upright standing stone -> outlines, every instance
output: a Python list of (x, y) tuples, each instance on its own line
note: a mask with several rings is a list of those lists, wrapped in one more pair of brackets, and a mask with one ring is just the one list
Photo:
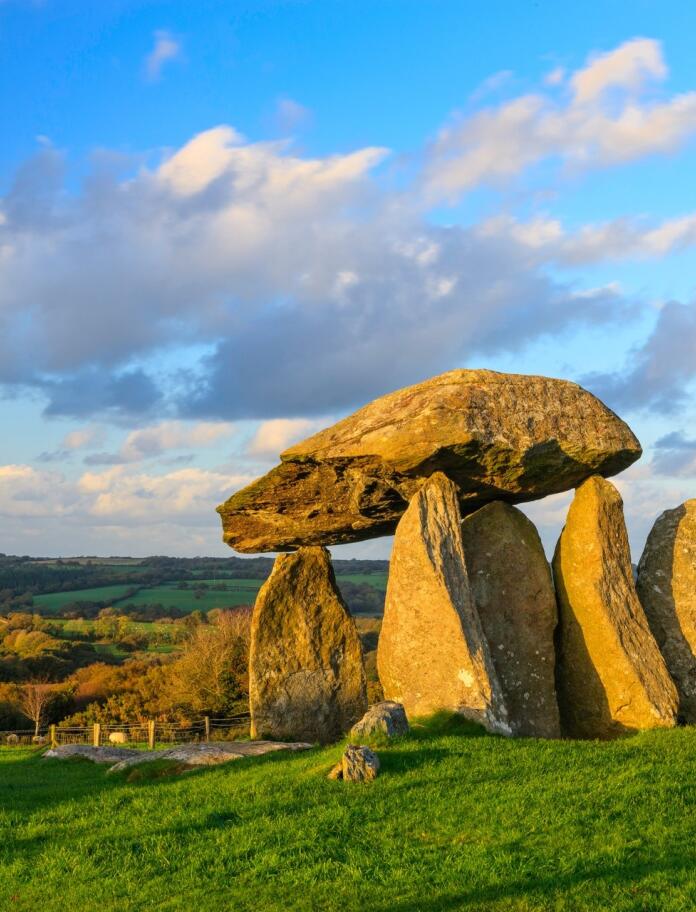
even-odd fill
[(338, 739), (363, 715), (367, 707), (366, 686), (361, 645), (356, 628), (337, 587), (328, 551), (321, 547), (309, 547), (277, 558), (271, 575), (259, 591), (252, 616), (250, 659), (250, 704), (252, 737), (329, 743)]
[(632, 730), (672, 726), (676, 723), (677, 693), (648, 624), (634, 585), (621, 497), (612, 484), (596, 475), (583, 483), (577, 490), (555, 553), (553, 564), (559, 607), (559, 622), (557, 678), (559, 705), (564, 732), (572, 736), (607, 738)]
[(680, 715), (688, 724), (696, 721), (696, 499), (691, 499), (675, 509), (665, 511), (657, 520), (648, 538), (638, 569), (637, 589), (650, 626), (665, 659), (668, 668), (676, 684), (680, 699)]
[(532, 737), (556, 738), (560, 736), (560, 724), (555, 685), (555, 660), (554, 633), (557, 622), (557, 609), (550, 568), (535, 526), (520, 510), (500, 501), (494, 501), (464, 519), (462, 527), (464, 550), (471, 589), (497, 674), (501, 684), (513, 734)]
[(462, 545), (460, 516), (456, 486), (443, 473), (435, 473), (413, 499), (396, 530), (389, 573), (383, 622), (378, 647), (378, 671), (386, 699), (402, 703), (409, 718), (445, 709), (459, 712), (495, 731), (509, 732), (504, 701), (480, 622), (471, 598)]

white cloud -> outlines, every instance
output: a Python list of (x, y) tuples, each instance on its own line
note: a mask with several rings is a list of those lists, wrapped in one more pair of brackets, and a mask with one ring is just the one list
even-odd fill
[(574, 74), (571, 81), (577, 104), (585, 104), (596, 101), (609, 89), (619, 87), (636, 91), (649, 79), (661, 80), (666, 78), (668, 72), (663, 57), (660, 43), (654, 40), (637, 38), (626, 42), (614, 50), (594, 57), (588, 65)]
[(573, 232), (568, 232), (559, 219), (540, 215), (524, 223), (509, 215), (495, 217), (482, 222), (476, 230), (484, 237), (505, 237), (529, 248), (530, 252), (536, 262), (554, 262), (567, 266), (581, 265), (607, 260), (661, 258), (669, 254), (696, 246), (696, 212), (655, 223), (643, 218), (622, 218), (598, 224), (586, 225)]
[(198, 449), (211, 446), (234, 433), (235, 429), (234, 425), (228, 422), (203, 422), (193, 423), (181, 421), (166, 421), (155, 425), (134, 430), (128, 434), (118, 453), (101, 453), (88, 457), (85, 462), (93, 465), (133, 463), (160, 456), (169, 451), (184, 449)]
[(120, 465), (100, 472), (87, 472), (74, 481), (59, 472), (37, 470), (29, 465), (2, 465), (0, 469), (0, 550), (7, 553), (78, 554), (113, 553), (117, 543), (121, 544), (120, 553), (146, 555), (155, 553), (192, 554), (230, 553), (221, 543), (220, 522), (214, 507), (253, 479), (248, 475), (188, 468), (159, 475), (132, 471)]
[[(441, 131), (429, 150), (424, 175), (424, 192), (429, 200), (455, 200), (463, 193), (481, 184), (509, 180), (542, 161), (556, 161), (576, 169), (603, 167), (630, 161), (648, 155), (674, 151), (696, 132), (696, 92), (678, 95), (661, 102), (642, 100), (641, 95), (649, 81), (664, 78), (666, 71), (659, 43), (641, 38), (626, 43), (614, 51), (596, 59), (570, 77), (575, 93), (567, 103), (554, 101), (549, 95), (529, 94), (455, 121)], [(621, 91), (619, 100), (609, 93), (609, 89)]]
[(181, 58), (181, 42), (166, 30), (159, 30), (154, 33), (154, 46), (145, 59), (145, 69), (148, 79), (156, 80), (160, 77), (163, 67), (168, 63)]
[(102, 445), (105, 438), (105, 428), (97, 426), (88, 426), (68, 433), (63, 439), (60, 445), (61, 449), (70, 450), (75, 450), (91, 448)]
[(305, 419), (272, 419), (261, 423), (250, 442), (248, 448), (248, 454), (253, 455), (260, 455), (278, 457), (280, 453), (292, 445), (320, 429), (322, 423)]
[(312, 114), (309, 109), (290, 97), (281, 97), (276, 101), (275, 120), (276, 128), (283, 134), (291, 133), (310, 123), (312, 119)]

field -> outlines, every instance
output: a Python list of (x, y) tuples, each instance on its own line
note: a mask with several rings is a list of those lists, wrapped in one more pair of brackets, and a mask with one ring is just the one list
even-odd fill
[(35, 609), (40, 613), (47, 616), (57, 611), (65, 605), (74, 602), (82, 601), (87, 602), (109, 602), (123, 597), (123, 596), (134, 587), (123, 585), (113, 585), (94, 588), (51, 593), (34, 596), (33, 601)]
[[(178, 588), (177, 581), (162, 585), (139, 588), (135, 594), (128, 596), (135, 586), (119, 585), (52, 593), (34, 596), (34, 609), (45, 616), (50, 616), (71, 602), (99, 602), (116, 606), (123, 604), (139, 606), (157, 604), (189, 612), (196, 610), (206, 612), (213, 609), (253, 604), (263, 579), (226, 579), (218, 577), (187, 582), (187, 588)], [(337, 576), (339, 587), (342, 581), (369, 585), (383, 592), (386, 588), (386, 573), (350, 573)], [(212, 587), (222, 585), (226, 588), (217, 592), (214, 588), (196, 591), (196, 582)]]
[(620, 912), (686, 912), (696, 907), (696, 729), (648, 733), (611, 743), (508, 740), (484, 735), (467, 724), (439, 718), (417, 728), (412, 735), (379, 750), (383, 772), (374, 784), (345, 784), (326, 781), (326, 772), (339, 755), (341, 746), (294, 756), (276, 755), (182, 775), (130, 782), (108, 777), (103, 770), (85, 762), (44, 761), (28, 749), (0, 749), (0, 908), (10, 910), (168, 910), (208, 909), (273, 910), (373, 910), (377, 912), (444, 912), (452, 910), (616, 910)]

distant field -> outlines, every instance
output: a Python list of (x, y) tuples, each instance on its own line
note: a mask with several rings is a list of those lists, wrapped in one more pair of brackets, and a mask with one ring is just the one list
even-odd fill
[[(35, 609), (48, 617), (70, 602), (102, 602), (116, 606), (120, 604), (140, 606), (158, 604), (190, 612), (197, 610), (207, 612), (213, 609), (253, 604), (259, 589), (264, 581), (259, 579), (239, 579), (209, 578), (188, 582), (187, 588), (181, 589), (175, 580), (168, 584), (140, 588), (133, 596), (126, 596), (132, 586), (116, 585), (54, 593), (35, 596), (33, 600)], [(387, 573), (356, 573), (336, 576), (339, 584), (346, 581), (356, 584), (367, 584), (382, 592), (386, 589)], [(225, 590), (195, 590), (196, 583), (203, 583), (210, 587), (222, 584)]]
[(124, 585), (115, 585), (95, 588), (66, 591), (34, 596), (33, 601), (34, 605), (41, 613), (49, 615), (71, 602), (81, 601), (96, 602), (116, 600), (123, 597), (133, 586)]
[(127, 599), (124, 604), (135, 605), (160, 604), (186, 611), (198, 610), (206, 612), (216, 608), (221, 608), (252, 604), (263, 581), (259, 580), (236, 580), (227, 582), (227, 591), (203, 590), (198, 598), (194, 588), (178, 589), (175, 584), (168, 586), (159, 586), (140, 589), (136, 596)]
[(386, 591), (387, 579), (387, 573), (380, 572), (378, 573), (359, 573), (341, 574), (336, 576), (338, 584), (345, 580), (358, 584), (367, 584), (382, 591)]

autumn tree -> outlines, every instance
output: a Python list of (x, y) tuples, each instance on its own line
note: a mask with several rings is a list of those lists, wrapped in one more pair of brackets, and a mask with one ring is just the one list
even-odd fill
[(41, 681), (35, 681), (24, 684), (17, 689), (17, 702), (22, 714), (35, 725), (35, 736), (38, 736), (42, 723), (46, 717), (47, 711), (56, 696), (56, 689), (54, 685)]
[(180, 658), (170, 667), (171, 697), (176, 703), (195, 712), (220, 713), (235, 711), (236, 705), (248, 692), (248, 658), (250, 639), (251, 613), (247, 608), (216, 612), (211, 619), (211, 623), (196, 626), (191, 632)]

